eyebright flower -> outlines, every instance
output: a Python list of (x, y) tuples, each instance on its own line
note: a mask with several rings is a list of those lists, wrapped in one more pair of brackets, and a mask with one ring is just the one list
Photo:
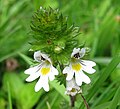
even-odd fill
[(89, 84), (91, 82), (89, 77), (83, 73), (86, 72), (90, 74), (93, 74), (96, 70), (92, 68), (92, 67), (96, 65), (96, 63), (92, 61), (87, 60), (83, 60), (81, 59), (85, 54), (85, 48), (82, 48), (80, 51), (80, 48), (74, 48), (72, 53), (71, 56), (71, 60), (70, 65), (64, 68), (63, 73), (64, 74), (68, 73), (67, 74), (66, 80), (69, 81), (74, 77), (75, 74), (75, 80), (78, 86), (81, 86), (83, 81), (84, 83)]
[(52, 66), (52, 63), (49, 57), (47, 57), (49, 56), (45, 54), (40, 52), (41, 51), (38, 51), (34, 53), (34, 59), (38, 62), (40, 62), (40, 64), (36, 66), (30, 68), (25, 71), (25, 74), (29, 74), (29, 76), (26, 80), (27, 82), (31, 82), (38, 78), (39, 78), (39, 79), (35, 86), (35, 91), (38, 92), (43, 86), (43, 88), (46, 92), (50, 90), (49, 89), (48, 78), (50, 81), (54, 80), (56, 74), (57, 76), (58, 74), (58, 70)]
[(66, 89), (65, 94), (69, 95), (74, 96), (79, 93), (82, 93), (82, 89), (80, 89), (80, 88), (76, 83), (74, 78), (73, 77), (70, 81), (66, 81)]

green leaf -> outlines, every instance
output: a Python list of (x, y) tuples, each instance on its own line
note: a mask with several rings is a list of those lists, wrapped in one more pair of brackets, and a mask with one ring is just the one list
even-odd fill
[(36, 93), (34, 90), (35, 84), (37, 83), (33, 82), (35, 83), (29, 83), (25, 84), (19, 92), (19, 96), (18, 97), (20, 98), (17, 99), (19, 104), (20, 104), (21, 108), (24, 109), (31, 109), (38, 101), (40, 97), (43, 93), (43, 92), (41, 89), (40, 91)]
[[(7, 83), (9, 83), (11, 94), (12, 98), (17, 98), (18, 96), (19, 91), (21, 90), (24, 84), (22, 82), (18, 75), (18, 74), (13, 73), (9, 72), (8, 72), (4, 74), (3, 81), (3, 90), (7, 92)], [(14, 79), (13, 80), (13, 78), (14, 78)]]
[[(16, 101), (16, 105), (18, 109), (20, 108), (21, 109), (30, 109), (36, 104), (42, 93), (42, 90), (40, 90), (37, 94), (34, 90), (34, 87), (36, 83), (36, 82), (25, 84), (24, 85), (24, 80), (21, 79), (19, 74), (11, 73), (5, 73), (3, 80), (3, 88), (7, 93), (6, 87), (7, 87), (6, 85), (9, 81), (9, 83), (11, 94), (12, 99), (15, 99)], [(9, 95), (9, 92), (8, 93)]]
[(0, 97), (0, 109), (6, 109), (6, 107), (7, 103), (3, 97)]
[(65, 87), (64, 86), (59, 84), (56, 80), (52, 81), (51, 80), (50, 84), (53, 88), (54, 87), (57, 92), (61, 94), (61, 97), (62, 95), (64, 99), (69, 102), (69, 98), (66, 94), (65, 96)]

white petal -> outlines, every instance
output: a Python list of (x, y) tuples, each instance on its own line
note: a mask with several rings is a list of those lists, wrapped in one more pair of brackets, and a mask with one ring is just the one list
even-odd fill
[(40, 52), (42, 51), (38, 51), (34, 53), (34, 59), (38, 62), (39, 62), (43, 61), (41, 57), (42, 57), (46, 60), (48, 60), (51, 64), (51, 61), (48, 55), (44, 53)]
[(38, 78), (40, 75), (40, 73), (39, 72), (35, 72), (35, 73), (30, 75), (26, 80), (27, 82), (31, 82)]
[(77, 91), (73, 92), (70, 92), (71, 97), (72, 96), (75, 96), (77, 93)]
[(83, 73), (82, 69), (80, 73), (80, 78), (81, 78), (83, 83), (84, 82), (87, 84), (89, 84), (91, 81), (89, 77)]
[(35, 87), (35, 92), (37, 92), (43, 87), (42, 84), (43, 80), (40, 76), (40, 78), (36, 84)]
[(90, 66), (91, 67), (96, 66), (96, 63), (92, 61), (86, 60), (81, 60), (80, 63), (82, 63), (84, 65), (89, 67)]
[(41, 62), (41, 52), (39, 51), (35, 52), (34, 53), (34, 58), (37, 62)]
[(67, 73), (66, 81), (67, 80), (68, 81), (72, 79), (74, 75), (74, 72), (71, 71)]
[(82, 48), (79, 53), (80, 53), (80, 58), (82, 58), (85, 54), (86, 50), (85, 52), (85, 48)]
[(77, 85), (80, 86), (82, 85), (82, 78), (80, 74), (80, 72), (76, 72), (78, 73), (75, 73), (75, 80)]
[(73, 89), (75, 85), (75, 81), (73, 77), (70, 81), (66, 81), (66, 89), (70, 91), (71, 89), (72, 91), (72, 87)]
[(46, 92), (49, 91), (48, 78), (47, 76), (41, 76), (37, 83), (36, 82), (35, 89), (36, 93), (37, 92), (43, 87)]
[(44, 76), (44, 80), (43, 85), (44, 90), (47, 92), (49, 91), (49, 87), (48, 80), (48, 76)]
[(66, 80), (69, 81), (73, 78), (74, 73), (70, 67), (65, 67), (63, 70), (63, 74), (64, 74), (68, 73), (67, 74)]
[(54, 75), (58, 75), (59, 72), (58, 71), (55, 67), (51, 66), (51, 71)]
[(40, 66), (39, 64), (38, 66), (32, 67), (24, 71), (26, 72), (23, 73), (28, 74), (36, 73)]
[(65, 67), (63, 70), (63, 74), (69, 73), (70, 69), (70, 67)]
[(88, 73), (91, 74), (95, 73), (97, 71), (91, 67), (88, 67), (84, 65), (82, 65), (82, 70), (83, 70)]
[(73, 77), (70, 81), (66, 81), (66, 89), (70, 91), (70, 89), (71, 91), (73, 87), (74, 88), (78, 90), (80, 89), (78, 85), (76, 83), (74, 78)]
[(52, 81), (56, 78), (55, 77), (52, 73), (51, 71), (49, 74), (49, 78), (51, 82)]

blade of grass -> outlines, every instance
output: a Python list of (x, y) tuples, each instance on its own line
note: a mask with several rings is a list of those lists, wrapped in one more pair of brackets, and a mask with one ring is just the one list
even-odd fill
[[(107, 57), (99, 57), (91, 59), (97, 63), (104, 65), (108, 65), (112, 59), (113, 58)], [(118, 68), (120, 68), (120, 62), (117, 67)]]
[(107, 101), (107, 99), (111, 98), (111, 95), (113, 97), (115, 93), (112, 92), (116, 92), (116, 88), (113, 89), (113, 86), (119, 81), (115, 81), (111, 84), (110, 85), (110, 86), (105, 89), (105, 92), (104, 90), (100, 97), (96, 100), (95, 99), (94, 103), (91, 108), (95, 108), (94, 107), (102, 102), (104, 101), (102, 100)]
[(111, 102), (107, 102), (105, 103), (104, 103), (93, 108), (91, 109), (107, 109), (109, 106)]
[(8, 97), (9, 105), (9, 109), (13, 109), (12, 106), (11, 94), (10, 89), (9, 83), (7, 83), (8, 93)]
[[(89, 91), (91, 93), (88, 93), (86, 97), (87, 98), (87, 102), (88, 101), (92, 98), (94, 94), (96, 94), (97, 91), (101, 85), (102, 83), (103, 85), (103, 83), (114, 70), (116, 67), (120, 62), (120, 56), (118, 55), (117, 57), (116, 55), (108, 65), (104, 71), (102, 73), (99, 78), (93, 85)], [(80, 109), (84, 109), (84, 105), (82, 102), (82, 106), (81, 104)]]
[(109, 109), (116, 109), (117, 107), (117, 105), (120, 99), (120, 85), (116, 92), (114, 98), (113, 98), (111, 103), (109, 107)]
[(58, 98), (59, 96), (58, 92), (53, 99), (51, 103), (51, 109), (52, 107)]
[(33, 65), (33, 59), (32, 59), (29, 57), (21, 53), (18, 53), (21, 58), (25, 60), (25, 63), (26, 61), (29, 65)]

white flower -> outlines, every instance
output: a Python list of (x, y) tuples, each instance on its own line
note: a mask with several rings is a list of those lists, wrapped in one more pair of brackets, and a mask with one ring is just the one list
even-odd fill
[(82, 93), (82, 91), (78, 85), (76, 83), (74, 78), (71, 79), (73, 80), (67, 81), (66, 82), (66, 89), (65, 94), (69, 95), (74, 96), (79, 93)]
[(38, 92), (43, 86), (43, 88), (45, 91), (49, 91), (49, 89), (48, 78), (50, 81), (54, 80), (56, 74), (57, 76), (58, 74), (58, 70), (52, 66), (52, 63), (49, 57), (47, 57), (49, 56), (45, 54), (40, 52), (41, 51), (38, 51), (34, 53), (34, 58), (36, 61), (41, 62), (40, 64), (34, 67), (32, 67), (26, 70), (25, 73), (25, 74), (29, 74), (29, 76), (26, 80), (27, 82), (31, 82), (38, 78), (39, 78), (39, 79), (35, 86), (35, 91)]
[(96, 63), (92, 61), (87, 60), (83, 60), (81, 59), (85, 54), (85, 48), (82, 48), (80, 51), (80, 48), (76, 49), (75, 47), (71, 55), (71, 60), (70, 65), (64, 68), (63, 73), (64, 74), (68, 73), (67, 74), (66, 80), (68, 80), (68, 81), (72, 79), (74, 76), (75, 74), (75, 80), (78, 86), (81, 86), (83, 81), (84, 83), (89, 84), (90, 82), (90, 78), (86, 75), (83, 73), (86, 72), (90, 74), (93, 74), (96, 70), (92, 68), (92, 67), (96, 65)]

